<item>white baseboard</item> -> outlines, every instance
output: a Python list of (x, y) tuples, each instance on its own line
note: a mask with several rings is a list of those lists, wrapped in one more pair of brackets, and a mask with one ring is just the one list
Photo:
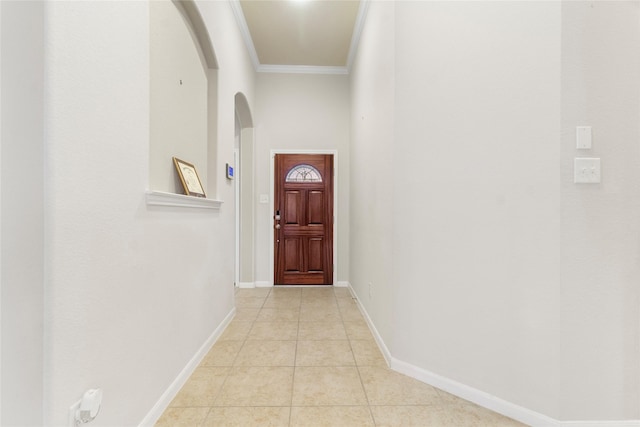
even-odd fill
[(255, 287), (259, 288), (262, 287), (273, 287), (273, 283), (271, 283), (268, 281), (256, 281), (255, 283)]
[(640, 420), (623, 420), (619, 421), (569, 421), (559, 422), (562, 427), (640, 427)]
[(364, 307), (361, 303), (351, 284), (348, 284), (349, 289), (356, 301), (389, 367), (393, 370), (413, 378), (483, 407), (533, 427), (640, 427), (640, 420), (602, 421), (559, 421), (540, 413), (533, 411), (469, 386), (418, 367), (395, 358), (391, 354)]
[(363, 305), (361, 304), (358, 296), (353, 288), (350, 283), (348, 285), (349, 289), (357, 304), (369, 328), (372, 333), (377, 344), (387, 364), (387, 365), (391, 367), (391, 363), (392, 357), (390, 352), (376, 328)]
[(559, 422), (561, 427), (640, 427), (640, 420), (623, 420), (619, 421), (569, 421)]
[(466, 400), (531, 426), (536, 427), (553, 427), (562, 425), (559, 421), (504, 400), (490, 394), (415, 366), (392, 357), (390, 367), (394, 370)]
[(151, 410), (140, 423), (138, 427), (150, 427), (154, 426), (174, 398), (212, 347), (234, 317), (236, 312), (235, 306), (200, 348), (156, 403)]
[[(248, 286), (243, 286), (250, 283), (238, 283), (239, 288), (249, 287), (253, 288), (253, 287), (257, 288), (266, 287), (274, 287), (273, 283), (266, 281), (257, 281)], [(339, 281), (334, 284), (334, 287), (348, 287), (350, 286), (348, 281)], [(309, 287), (314, 285), (303, 285), (303, 287)], [(289, 285), (287, 286), (294, 287), (298, 285)]]
[(256, 286), (254, 282), (238, 282), (237, 285), (238, 288), (255, 288)]

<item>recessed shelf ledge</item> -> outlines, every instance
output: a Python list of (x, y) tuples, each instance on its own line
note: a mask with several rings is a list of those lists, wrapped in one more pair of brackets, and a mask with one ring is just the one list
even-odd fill
[(145, 192), (147, 205), (160, 206), (181, 207), (207, 209), (216, 210), (220, 210), (223, 201), (206, 198), (202, 198), (158, 191), (152, 191), (148, 190)]

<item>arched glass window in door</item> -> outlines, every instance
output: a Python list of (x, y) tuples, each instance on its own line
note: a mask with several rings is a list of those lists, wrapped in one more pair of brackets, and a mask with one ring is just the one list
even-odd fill
[(317, 169), (310, 165), (305, 164), (301, 164), (296, 166), (290, 170), (286, 177), (286, 182), (300, 183), (305, 182), (322, 182), (322, 177)]

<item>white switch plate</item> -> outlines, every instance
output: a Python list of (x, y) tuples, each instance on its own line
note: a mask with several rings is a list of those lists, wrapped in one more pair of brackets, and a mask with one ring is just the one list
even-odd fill
[(576, 139), (577, 149), (592, 149), (592, 130), (591, 126), (577, 126), (576, 129)]
[(574, 158), (574, 183), (601, 183), (601, 158)]

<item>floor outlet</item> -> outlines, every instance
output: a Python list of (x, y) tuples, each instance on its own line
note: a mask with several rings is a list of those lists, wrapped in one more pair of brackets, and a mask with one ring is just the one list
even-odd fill
[(71, 427), (75, 427), (77, 426), (75, 416), (76, 418), (76, 414), (78, 410), (79, 411), (81, 403), (81, 400), (78, 400), (76, 403), (69, 407), (69, 417), (68, 426)]

